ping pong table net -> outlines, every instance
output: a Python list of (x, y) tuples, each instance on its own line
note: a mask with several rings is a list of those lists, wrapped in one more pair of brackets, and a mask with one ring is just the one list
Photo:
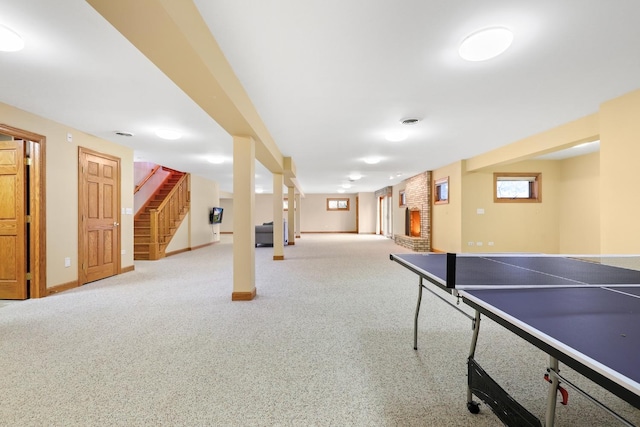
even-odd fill
[(508, 253), (490, 254), (466, 254), (446, 253), (446, 275), (445, 282), (447, 288), (492, 287), (564, 287), (587, 286), (640, 286), (640, 254), (624, 255), (564, 254), (560, 255)]

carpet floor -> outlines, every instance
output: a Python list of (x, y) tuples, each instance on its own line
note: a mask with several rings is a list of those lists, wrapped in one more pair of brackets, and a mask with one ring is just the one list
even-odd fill
[[(390, 253), (408, 252), (382, 236), (346, 234), (303, 234), (294, 246), (285, 247), (285, 261), (272, 261), (272, 248), (256, 248), (256, 299), (248, 302), (232, 302), (232, 237), (224, 234), (220, 243), (157, 261), (135, 261), (136, 270), (41, 299), (0, 303), (0, 426), (493, 426), (502, 425), (485, 404), (476, 416), (466, 410), (466, 360), (472, 335), (471, 322), (428, 292), (423, 298), (418, 351), (413, 350), (413, 316), (417, 294), (417, 276), (388, 259)], [(521, 404), (543, 419), (546, 402), (546, 382), (542, 379), (548, 361), (546, 355), (491, 321), (484, 319), (476, 358)], [(557, 408), (557, 426), (616, 426), (616, 421), (574, 392), (569, 405)], [(563, 373), (634, 423), (640, 425), (640, 412), (565, 368)]]

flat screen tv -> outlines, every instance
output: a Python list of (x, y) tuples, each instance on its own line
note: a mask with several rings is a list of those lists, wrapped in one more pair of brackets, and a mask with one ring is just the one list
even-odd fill
[(222, 222), (223, 214), (223, 208), (219, 207), (214, 207), (210, 210), (209, 219), (210, 224), (219, 224)]

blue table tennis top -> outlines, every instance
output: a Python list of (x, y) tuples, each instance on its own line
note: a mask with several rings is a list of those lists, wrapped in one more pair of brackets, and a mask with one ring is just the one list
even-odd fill
[[(470, 287), (499, 286), (566, 286), (590, 284), (618, 285), (627, 284), (640, 284), (640, 271), (611, 266), (572, 258), (536, 256), (507, 256), (498, 255), (481, 257), (471, 256), (456, 256), (455, 288), (462, 289)], [(429, 278), (438, 281), (440, 285), (447, 286), (447, 254), (392, 254), (390, 258)]]
[(443, 288), (455, 288), (457, 293), (466, 303), (515, 331), (567, 356), (565, 362), (575, 361), (627, 390), (626, 399), (640, 409), (640, 271), (569, 258), (550, 256), (457, 256), (455, 262), (455, 286), (447, 286), (447, 254), (392, 254), (390, 258)]
[(460, 291), (460, 296), (470, 305), (480, 306), (490, 311), (495, 316), (500, 316), (524, 331), (536, 337), (637, 394), (640, 394), (640, 289), (628, 287), (571, 287), (567, 288), (482, 289)]

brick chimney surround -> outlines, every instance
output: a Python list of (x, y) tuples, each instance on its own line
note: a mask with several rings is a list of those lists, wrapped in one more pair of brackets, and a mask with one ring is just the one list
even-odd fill
[[(403, 216), (405, 221), (404, 234), (394, 234), (394, 242), (399, 245), (417, 252), (427, 252), (431, 251), (431, 222), (432, 204), (431, 206), (432, 176), (431, 171), (427, 171), (406, 180), (405, 195), (406, 206), (404, 206)], [(419, 219), (419, 224), (411, 224), (411, 217), (415, 221)]]

